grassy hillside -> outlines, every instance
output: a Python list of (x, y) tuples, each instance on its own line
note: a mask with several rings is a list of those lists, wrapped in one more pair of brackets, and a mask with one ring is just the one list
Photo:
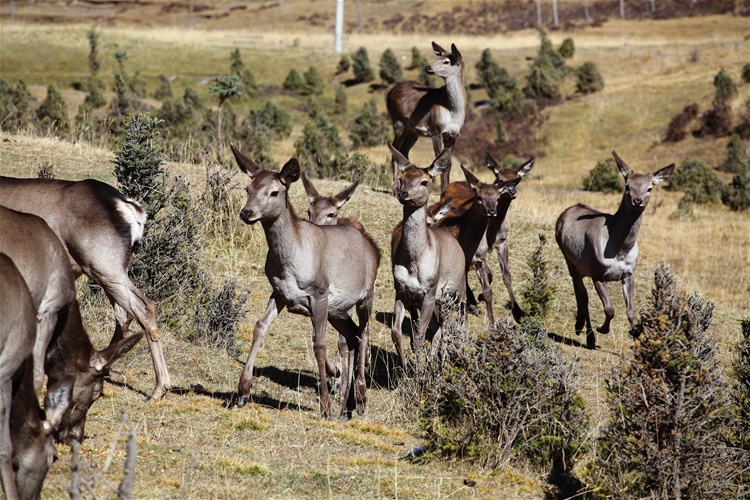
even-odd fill
[[(252, 292), (239, 341), (242, 353), (235, 358), (186, 343), (165, 331), (165, 352), (176, 390), (157, 403), (141, 403), (153, 386), (152, 366), (144, 343), (114, 369), (104, 397), (92, 407), (81, 451), (89, 478), (104, 465), (124, 412), (137, 427), (139, 446), (136, 489), (137, 498), (178, 497), (188, 471), (186, 497), (407, 497), (471, 496), (464, 478), (475, 480), (474, 494), (484, 498), (540, 498), (545, 494), (544, 477), (519, 469), (483, 470), (463, 462), (434, 460), (420, 466), (396, 459), (419, 444), (416, 422), (400, 421), (389, 370), (394, 354), (387, 320), (393, 308), (393, 282), (387, 254), (379, 270), (371, 335), (374, 356), (367, 413), (349, 422), (322, 422), (317, 418), (316, 379), (309, 320), (285, 312), (273, 323), (258, 357), (253, 403), (240, 410), (227, 408), (249, 348), (253, 325), (265, 306), (270, 289), (262, 270), (266, 246), (261, 227), (238, 226), (236, 233), (210, 242), (208, 260), (217, 279), (237, 275), (239, 288)], [(598, 336), (600, 350), (587, 351), (573, 332), (575, 301), (562, 257), (552, 240), (554, 221), (564, 208), (580, 201), (613, 212), (620, 197), (580, 191), (584, 174), (614, 149), (638, 172), (679, 161), (691, 154), (714, 165), (723, 158), (726, 140), (688, 139), (672, 146), (659, 143), (672, 116), (693, 100), (706, 109), (713, 95), (712, 78), (722, 66), (736, 78), (750, 48), (747, 18), (716, 17), (634, 22), (612, 20), (599, 27), (549, 34), (556, 46), (568, 35), (576, 42), (575, 66), (592, 59), (606, 80), (603, 92), (544, 110), (547, 119), (538, 134), (547, 140), (532, 173), (519, 187), (519, 196), (511, 207), (511, 266), (517, 291), (531, 280), (526, 258), (538, 245), (538, 233), (547, 235), (547, 251), (558, 292), (546, 326), (566, 352), (584, 364), (583, 391), (595, 425), (604, 419), (603, 381), (612, 365), (629, 352), (630, 341), (619, 285), (610, 286), (616, 312), (612, 333)], [(650, 291), (654, 267), (663, 262), (670, 263), (688, 290), (696, 289), (715, 302), (714, 328), (722, 364), (729, 366), (730, 350), (740, 336), (738, 319), (750, 315), (750, 220), (721, 206), (696, 207), (694, 220), (669, 218), (681, 195), (657, 189), (638, 238), (642, 254), (636, 274), (636, 303), (643, 304)], [(101, 27), (105, 78), (112, 73), (111, 51), (127, 50), (132, 65), (154, 88), (159, 75), (177, 75), (175, 94), (190, 85), (206, 92), (204, 81), (228, 70), (230, 51), (238, 46), (260, 85), (279, 85), (291, 66), (303, 71), (313, 63), (331, 84), (337, 59), (329, 33), (281, 32), (271, 23), (265, 31), (218, 31)], [(41, 98), (48, 83), (56, 83), (72, 103), (83, 95), (68, 88), (87, 74), (87, 25), (55, 26), (16, 23), (0, 30), (1, 78), (10, 82), (22, 77)], [(0, 174), (34, 176), (41, 162), (53, 162), (60, 178), (94, 177), (111, 182), (113, 152), (85, 144), (3, 133), (0, 142)], [(433, 35), (438, 43), (458, 45), (467, 61), (467, 81), (474, 81), (473, 68), (484, 47), (519, 80), (538, 46), (538, 34), (531, 30), (482, 37)], [(389, 247), (390, 230), (400, 218), (401, 207), (393, 197), (365, 187), (344, 208), (345, 215), (360, 219), (384, 251)], [(386, 47), (407, 58), (412, 45), (427, 53), (431, 36), (387, 34), (349, 35), (346, 40), (347, 51), (366, 46), (374, 63)], [(84, 309), (84, 321), (96, 345), (103, 348), (112, 333), (113, 318), (104, 300)], [(69, 448), (62, 446), (45, 486), (44, 498), (67, 497)], [(305, 113), (296, 112), (293, 136), (273, 148), (274, 158), (281, 163), (294, 153), (293, 143), (304, 125)], [(383, 94), (361, 85), (348, 89), (350, 110), (373, 98), (383, 110)], [(205, 179), (204, 165), (169, 164), (170, 171), (188, 176), (197, 191)], [(508, 316), (497, 260), (492, 255), (497, 316)], [(105, 477), (116, 485), (124, 456), (124, 434)], [(432, 148), (425, 139), (413, 151), (412, 160), (422, 166), (431, 160)], [(301, 184), (292, 187), (293, 203), (301, 215), (307, 206)], [(603, 314), (590, 284), (592, 322), (601, 322)], [(321, 194), (342, 189), (344, 182), (316, 181)], [(387, 160), (385, 146), (365, 151), (375, 163)], [(96, 489), (98, 496), (115, 496), (101, 480)], [(471, 328), (483, 328), (485, 318), (470, 317)], [(471, 165), (485, 181), (490, 177), (479, 165)], [(323, 97), (332, 101), (332, 84)], [(749, 87), (739, 88), (745, 101)]]

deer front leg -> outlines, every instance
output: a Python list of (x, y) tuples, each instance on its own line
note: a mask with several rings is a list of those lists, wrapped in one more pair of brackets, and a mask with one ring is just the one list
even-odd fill
[[(489, 325), (494, 325), (494, 317), (492, 305), (493, 294), (491, 286), (491, 279), (489, 269), (489, 267), (486, 262), (486, 253), (485, 256), (481, 258), (475, 258), (474, 263), (476, 271), (482, 290), (482, 297), (486, 304)], [(469, 290), (468, 281), (467, 283), (467, 291)]]
[(634, 298), (634, 278), (633, 274), (627, 274), (622, 280), (622, 286), (627, 317), (630, 324), (631, 328), (634, 326), (636, 319), (636, 314)]
[(253, 382), (253, 370), (255, 361), (263, 338), (272, 322), (284, 308), (284, 304), (272, 295), (263, 314), (257, 321), (253, 331), (253, 337), (250, 352), (246, 363), (240, 378), (238, 389), (237, 407), (241, 408), (248, 402), (250, 389)]
[(605, 318), (604, 323), (596, 329), (599, 333), (606, 334), (610, 332), (610, 323), (614, 315), (614, 309), (609, 298), (608, 289), (605, 281), (601, 280), (593, 280), (594, 285), (604, 308)]
[(394, 311), (391, 332), (392, 338), (396, 351), (400, 368), (402, 373), (406, 373), (406, 362), (403, 351), (402, 344), (402, 325), (405, 314), (405, 308), (403, 302), (397, 297), (394, 304)]
[[(432, 137), (434, 152), (436, 159), (445, 148), (452, 148), (455, 143), (455, 135), (447, 132), (443, 133), (439, 133), (433, 136)], [(451, 167), (451, 158), (449, 157), (448, 167), (445, 169), (441, 175), (441, 194), (444, 193), (449, 183)]]
[(331, 403), (327, 380), (327, 374), (326, 365), (328, 361), (326, 353), (326, 330), (327, 320), (328, 298), (325, 290), (321, 290), (309, 298), (312, 323), (313, 327), (313, 350), (318, 364), (320, 384), (319, 389), (320, 409), (321, 417), (327, 420), (331, 418)]
[(436, 304), (436, 296), (434, 288), (428, 292), (423, 299), (419, 316), (419, 327), (414, 339), (414, 344), (416, 356), (418, 361), (424, 356), (424, 345), (426, 338), (426, 333), (433, 316)]
[(569, 264), (568, 269), (571, 276), (576, 300), (577, 310), (576, 314), (575, 331), (577, 335), (581, 333), (585, 326), (586, 330), (586, 339), (588, 348), (593, 350), (596, 346), (596, 338), (591, 326), (588, 308), (588, 294), (581, 275), (573, 266)]

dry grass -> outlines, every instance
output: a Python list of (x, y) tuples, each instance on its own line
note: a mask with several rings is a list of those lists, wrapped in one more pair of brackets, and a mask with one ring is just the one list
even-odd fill
[[(396, 459), (420, 444), (416, 422), (400, 422), (386, 369), (394, 355), (386, 319), (393, 309), (393, 287), (388, 254), (391, 229), (400, 218), (400, 205), (391, 196), (364, 188), (344, 208), (344, 215), (361, 219), (385, 254), (378, 276), (371, 334), (374, 367), (366, 414), (349, 422), (322, 422), (317, 418), (316, 378), (309, 320), (284, 312), (271, 327), (258, 358), (254, 403), (240, 410), (227, 408), (249, 347), (253, 324), (265, 307), (270, 288), (262, 272), (266, 244), (260, 227), (239, 225), (230, 235), (210, 241), (208, 260), (216, 276), (238, 276), (238, 288), (251, 291), (248, 315), (238, 339), (243, 353), (238, 359), (187, 344), (165, 331), (164, 346), (176, 390), (160, 402), (143, 404), (154, 382), (146, 345), (140, 345), (114, 369), (105, 397), (92, 407), (81, 455), (93, 468), (101, 468), (123, 412), (138, 426), (137, 498), (177, 497), (193, 461), (197, 457), (187, 489), (188, 498), (399, 497), (471, 496), (463, 478), (476, 480), (475, 495), (482, 498), (541, 498), (544, 479), (530, 472), (509, 468), (487, 472), (461, 462), (433, 461), (421, 466)], [(511, 264), (516, 290), (532, 277), (524, 259), (537, 248), (539, 232), (551, 241), (555, 218), (566, 207), (580, 201), (610, 212), (616, 208), (620, 196), (581, 192), (579, 184), (589, 169), (615, 149), (638, 172), (667, 164), (692, 153), (714, 164), (724, 153), (725, 142), (690, 139), (675, 145), (657, 144), (671, 117), (693, 100), (704, 106), (711, 100), (713, 75), (723, 66), (738, 74), (749, 48), (747, 18), (719, 17), (636, 23), (613, 21), (575, 33), (553, 32), (553, 43), (572, 35), (577, 47), (574, 66), (593, 59), (605, 78), (605, 91), (545, 111), (548, 117), (540, 133), (548, 138), (546, 149), (511, 207)], [(714, 325), (722, 363), (728, 365), (732, 345), (740, 338), (738, 319), (750, 316), (750, 222), (746, 214), (735, 214), (721, 207), (697, 207), (694, 220), (669, 220), (680, 196), (658, 189), (640, 233), (641, 258), (636, 274), (636, 302), (642, 305), (650, 291), (654, 268), (663, 261), (671, 264), (688, 289), (696, 289), (717, 303)], [(230, 50), (237, 45), (261, 85), (279, 84), (290, 67), (318, 66), (330, 78), (337, 59), (330, 51), (331, 36), (321, 33), (296, 37), (280, 29), (290, 18), (279, 18), (250, 36), (241, 24), (227, 31), (101, 27), (106, 49), (125, 48), (146, 79), (178, 71), (185, 87), (227, 70)], [(2, 79), (24, 78), (38, 87), (52, 80), (67, 84), (86, 75), (86, 26), (15, 25), (1, 30)], [(583, 392), (596, 424), (604, 418), (603, 381), (612, 364), (629, 353), (630, 342), (619, 286), (611, 287), (616, 314), (611, 335), (599, 337), (600, 350), (587, 351), (573, 332), (575, 302), (563, 260), (554, 244), (546, 246), (559, 291), (547, 322), (560, 347), (584, 363)], [(113, 183), (111, 151), (28, 135), (0, 135), (0, 174), (32, 177), (43, 162), (54, 163), (58, 177), (79, 178), (90, 176)], [(522, 75), (539, 42), (535, 32), (489, 37), (445, 37), (462, 48), (470, 76), (483, 48), (491, 47), (495, 58), (517, 77)], [(364, 44), (373, 60), (389, 45), (406, 55), (415, 44), (428, 53), (428, 37), (349, 34), (345, 42), (349, 51)], [(107, 304), (86, 308), (84, 321), (96, 345), (103, 348), (112, 332), (113, 320)], [(68, 447), (60, 446), (61, 459), (53, 466), (44, 491), (45, 498), (66, 498)], [(186, 175), (197, 192), (204, 182), (205, 166), (169, 164), (170, 171)], [(491, 256), (496, 304), (500, 316), (507, 298), (496, 258)], [(305, 123), (299, 122), (292, 137), (276, 147), (274, 154), (280, 163), (294, 153), (293, 142)], [(420, 140), (411, 158), (422, 166), (433, 159), (429, 142)], [(350, 88), (350, 110), (373, 96), (364, 85)], [(117, 484), (124, 454), (123, 435), (108, 479)], [(344, 182), (315, 181), (321, 194), (340, 191)], [(301, 184), (292, 188), (293, 203), (302, 214), (306, 205)], [(592, 320), (599, 323), (604, 317), (591, 287)], [(375, 163), (387, 160), (385, 147), (365, 151)], [(471, 317), (471, 328), (482, 328), (484, 317)], [(96, 492), (109, 499), (115, 495), (102, 485)], [(38, 46), (53, 47), (37, 59)], [(700, 56), (697, 62), (688, 62), (695, 50)], [(374, 94), (379, 106), (383, 106), (382, 94)], [(374, 9), (386, 4), (366, 3)]]

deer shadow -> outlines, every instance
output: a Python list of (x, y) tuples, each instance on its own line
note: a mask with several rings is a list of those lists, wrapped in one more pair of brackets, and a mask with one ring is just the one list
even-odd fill
[(398, 361), (396, 353), (377, 346), (370, 345), (370, 363), (369, 372), (367, 379), (370, 388), (393, 390), (398, 386), (399, 379), (397, 369), (398, 365)]
[[(548, 338), (553, 341), (561, 344), (575, 347), (580, 348), (588, 349), (585, 343), (582, 343), (575, 339), (563, 336), (552, 332), (548, 332)], [(598, 345), (596, 349), (599, 349)]]

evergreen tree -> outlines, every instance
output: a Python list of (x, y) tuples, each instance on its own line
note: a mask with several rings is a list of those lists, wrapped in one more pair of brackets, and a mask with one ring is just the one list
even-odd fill
[(718, 166), (718, 170), (729, 173), (737, 174), (747, 170), (748, 168), (748, 160), (743, 145), (742, 140), (738, 134), (733, 134), (727, 146), (727, 155), (725, 160)]
[(336, 178), (340, 172), (340, 167), (346, 159), (347, 154), (345, 145), (340, 137), (339, 130), (323, 112), (314, 108), (309, 121), (305, 126), (302, 135), (294, 144), (297, 156), (299, 157), (301, 166), (306, 169), (311, 177), (328, 178)]
[(48, 129), (55, 134), (65, 136), (70, 133), (70, 124), (67, 105), (59, 92), (53, 84), (48, 87), (46, 98), (39, 107), (36, 112), (37, 120), (41, 126)]
[(357, 149), (365, 147), (371, 147), (383, 145), (387, 138), (387, 128), (383, 119), (378, 115), (375, 101), (372, 99), (365, 103), (360, 114), (356, 117), (350, 130), (349, 137), (352, 142), (352, 148)]
[(292, 92), (297, 93), (301, 90), (304, 85), (304, 81), (295, 68), (292, 68), (288, 73), (282, 85), (283, 89)]
[(314, 66), (310, 66), (303, 76), (304, 80), (304, 84), (300, 90), (301, 95), (322, 95), (325, 87), (325, 83), (322, 77), (318, 71)]
[(401, 66), (394, 53), (389, 47), (383, 53), (380, 60), (380, 71), (379, 73), (380, 77), (385, 83), (390, 84), (403, 80), (403, 72)]
[(359, 83), (364, 83), (369, 82), (375, 79), (375, 75), (371, 65), (366, 47), (359, 47), (356, 52), (352, 56), (352, 67), (354, 75), (354, 80)]

